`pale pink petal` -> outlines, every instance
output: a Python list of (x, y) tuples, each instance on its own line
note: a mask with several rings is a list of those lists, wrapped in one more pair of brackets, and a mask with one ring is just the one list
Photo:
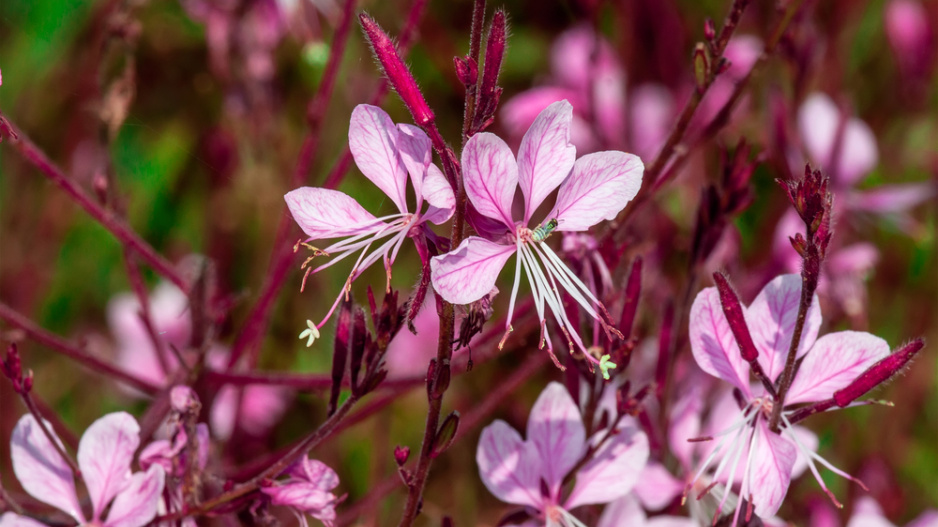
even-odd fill
[(540, 460), (541, 476), (555, 497), (563, 479), (584, 453), (585, 443), (585, 431), (579, 410), (566, 388), (561, 383), (551, 382), (542, 392), (533, 406), (528, 420), (526, 433), (527, 441), (534, 444)]
[(329, 189), (308, 187), (301, 187), (287, 193), (284, 197), (293, 218), (312, 240), (351, 236), (378, 229), (383, 224), (351, 197), (341, 192)]
[(518, 167), (507, 144), (500, 138), (494, 134), (483, 132), (474, 135), (467, 143), (462, 154), (462, 165), (466, 194), (479, 213), (502, 222), (509, 228), (514, 228), (514, 222), (512, 218), (512, 204), (518, 180)]
[(468, 237), (456, 249), (444, 255), (433, 257), (430, 262), (432, 283), (436, 291), (449, 302), (460, 305), (467, 304), (481, 298), (493, 288), (499, 273), (516, 249), (515, 245), (503, 245), (494, 243), (479, 237)]
[(631, 91), (629, 102), (629, 134), (632, 150), (643, 159), (651, 159), (657, 154), (666, 139), (671, 127), (674, 113), (674, 101), (670, 91), (666, 87), (656, 84), (642, 84)]
[(417, 331), (416, 335), (408, 330), (401, 330), (393, 337), (388, 346), (385, 356), (385, 365), (388, 372), (388, 379), (398, 379), (425, 374), (429, 363), (430, 359), (436, 356), (439, 331), (439, 318), (436, 308), (435, 295), (429, 294), (414, 322), (414, 326)]
[(544, 502), (540, 492), (540, 472), (537, 467), (540, 461), (533, 445), (524, 442), (517, 431), (503, 421), (497, 420), (482, 431), (477, 450), (476, 459), (480, 472), (480, 476), (484, 484), (492, 494), (502, 501), (510, 503), (538, 508)]
[(451, 217), (455, 208), (455, 197), (451, 186), (442, 172), (436, 166), (431, 164), (428, 168), (422, 186), (422, 196), (430, 205), (427, 212), (421, 216), (426, 221), (430, 221), (438, 225), (443, 223)]
[(164, 485), (165, 474), (161, 466), (153, 465), (145, 472), (139, 472), (133, 475), (128, 484), (115, 498), (103, 527), (142, 527), (148, 524), (156, 515)]
[(847, 197), (847, 202), (850, 207), (855, 209), (873, 213), (885, 214), (906, 212), (918, 205), (933, 198), (936, 193), (936, 185), (930, 181), (923, 183), (917, 183), (882, 185), (870, 190), (850, 193)]
[(254, 436), (261, 436), (267, 433), (280, 419), (287, 408), (288, 400), (288, 392), (281, 387), (266, 385), (249, 385), (245, 387), (241, 402), (241, 418), (240, 425), (244, 431)]
[(764, 423), (760, 423), (756, 427), (753, 444), (752, 461), (749, 471), (748, 489), (751, 494), (756, 514), (761, 517), (769, 517), (774, 515), (780, 506), (787, 492), (791, 479), (791, 474), (797, 455), (795, 446), (789, 441), (769, 431)]
[(290, 506), (306, 512), (319, 511), (334, 504), (336, 498), (334, 494), (316, 489), (310, 483), (288, 483), (260, 489), (265, 494), (271, 497), (271, 502), (275, 505)]
[(189, 300), (185, 293), (170, 282), (160, 282), (153, 290), (149, 297), (151, 317), (156, 330), (165, 341), (181, 347), (189, 343), (191, 328), (190, 314), (188, 310)]
[(810, 527), (841, 527), (841, 524), (838, 512), (829, 502), (818, 499), (809, 504), (810, 514)]
[(551, 49), (551, 71), (560, 84), (583, 91), (594, 81), (596, 72), (614, 69), (619, 69), (614, 53), (610, 45), (602, 36), (595, 33), (589, 25), (583, 24), (562, 33), (554, 42)]
[(794, 249), (791, 244), (790, 239), (798, 233), (804, 235), (805, 229), (804, 223), (793, 208), (788, 208), (778, 221), (773, 239), (773, 256), (776, 262), (781, 265), (782, 269), (790, 273), (796, 273), (800, 272), (803, 260)]
[(300, 460), (289, 467), (287, 473), (308, 483), (314, 488), (323, 491), (330, 491), (339, 485), (339, 478), (336, 472), (330, 467), (324, 463), (318, 460), (306, 457)]
[(706, 373), (729, 382), (749, 395), (749, 374), (748, 365), (742, 358), (731, 329), (723, 313), (718, 292), (715, 286), (699, 291), (690, 311), (689, 336), (692, 352), (698, 365)]
[(634, 493), (641, 502), (644, 508), (651, 510), (661, 510), (683, 492), (685, 485), (683, 481), (676, 478), (660, 463), (650, 461), (641, 472), (637, 480), (642, 483), (635, 486)]
[(30, 518), (23, 516), (21, 516), (11, 512), (7, 512), (0, 516), (0, 527), (46, 527), (46, 525)]
[[(624, 73), (615, 61), (600, 61), (594, 69), (592, 84), (592, 96), (590, 102), (594, 110), (588, 114), (594, 117), (597, 127), (604, 137), (606, 147), (618, 146), (623, 142), (626, 130), (626, 103), (625, 96), (626, 90)], [(574, 140), (574, 145), (578, 145)]]
[(761, 39), (752, 35), (737, 35), (732, 38), (727, 45), (725, 52), (725, 56), (730, 62), (730, 68), (725, 74), (734, 81), (738, 81), (745, 77), (752, 68), (756, 61), (763, 51), (763, 45)]
[(930, 20), (934, 26), (934, 18), (919, 0), (891, 0), (886, 3), (885, 14), (885, 31), (897, 59), (902, 66), (914, 66), (930, 58), (929, 47), (932, 37), (932, 29), (929, 24)]
[(375, 106), (360, 104), (352, 112), (349, 131), (349, 147), (356, 164), (363, 174), (384, 192), (398, 207), (402, 213), (407, 213), (406, 192), (407, 170), (397, 148), (399, 131), (387, 113)]
[(821, 93), (814, 93), (806, 98), (798, 113), (798, 126), (805, 147), (812, 158), (823, 170), (830, 171), (839, 186), (851, 186), (871, 171), (878, 161), (878, 153), (875, 137), (867, 124), (857, 118), (848, 118), (844, 126), (843, 139), (840, 148), (839, 162), (835, 163), (831, 158), (834, 153), (838, 129), (842, 118), (840, 110), (831, 98)]
[(922, 513), (911, 522), (906, 525), (906, 527), (938, 527), (938, 510), (931, 509)]
[(818, 401), (832, 397), (834, 391), (844, 388), (873, 364), (888, 355), (890, 351), (888, 343), (880, 337), (865, 332), (843, 331), (826, 335), (818, 339), (807, 355), (799, 368), (785, 400), (786, 404), (794, 404)]
[(398, 153), (411, 178), (418, 199), (423, 194), (422, 187), (426, 172), (432, 160), (432, 148), (430, 140), (424, 131), (415, 125), (405, 124), (397, 124), (398, 132), (396, 137)]
[[(582, 505), (607, 503), (628, 494), (636, 484), (648, 461), (649, 449), (647, 436), (632, 422), (627, 422), (619, 426), (619, 433), (602, 445), (591, 460), (584, 465), (577, 473), (575, 486), (566, 503), (567, 508), (572, 509)], [(594, 438), (594, 445), (602, 436), (597, 434)]]
[(686, 383), (679, 387), (680, 393), (673, 405), (669, 414), (670, 422), (668, 429), (668, 441), (671, 451), (681, 463), (685, 471), (691, 469), (696, 444), (686, 440), (701, 436), (701, 417), (704, 408), (705, 390), (706, 385), (701, 378), (703, 374), (696, 374), (688, 387)]
[[(513, 137), (521, 137), (530, 127), (539, 114), (551, 104), (565, 99), (571, 102), (575, 108), (584, 111), (588, 109), (588, 103), (582, 95), (575, 91), (567, 88), (552, 86), (544, 86), (527, 90), (511, 98), (501, 108), (501, 119), (509, 133)], [(575, 144), (580, 148), (580, 143)]]
[(644, 527), (646, 524), (646, 515), (635, 496), (629, 495), (618, 499), (610, 503), (604, 509), (596, 527)]
[(221, 388), (216, 396), (212, 406), (209, 418), (212, 434), (217, 438), (223, 440), (230, 438), (234, 430), (238, 401), (238, 390), (233, 386), (228, 385)]
[[(18, 422), (13, 431), (11, 439), (11, 459), (14, 473), (25, 491), (36, 499), (64, 511), (81, 523), (85, 522), (76, 494), (72, 471), (68, 465), (45, 435), (32, 415), (27, 413)], [(51, 425), (46, 421), (46, 428), (51, 431)], [(55, 440), (61, 447), (61, 442), (56, 435)]]
[(829, 256), (827, 263), (828, 271), (833, 274), (835, 278), (845, 274), (850, 275), (864, 275), (869, 272), (874, 268), (880, 257), (879, 250), (872, 243), (861, 242), (838, 249), (834, 254)]
[(525, 212), (523, 224), (527, 225), (532, 214), (549, 194), (555, 190), (570, 173), (575, 161), (576, 149), (570, 142), (570, 126), (574, 109), (568, 101), (560, 101), (552, 104), (542, 111), (522, 139), (517, 158), (518, 181), (525, 199)]
[[(775, 379), (783, 370), (793, 335), (798, 314), (801, 296), (801, 277), (797, 274), (787, 274), (776, 277), (766, 285), (746, 311), (746, 319), (754, 342), (759, 352), (759, 362), (769, 379)], [(822, 320), (818, 297), (816, 293), (807, 314), (797, 355), (799, 357), (805, 354), (815, 342)]]
[(646, 522), (645, 527), (697, 527), (699, 523), (690, 518), (674, 516), (663, 515), (651, 518)]
[(896, 526), (883, 516), (882, 510), (878, 503), (872, 498), (868, 496), (860, 496), (855, 503), (853, 513), (846, 527), (894, 527)]
[(139, 437), (140, 427), (132, 416), (125, 412), (115, 412), (104, 416), (95, 421), (86, 431), (79, 442), (77, 460), (90, 495), (95, 518), (100, 519), (105, 508), (111, 500), (127, 483), (131, 476), (131, 464), (136, 450), (139, 445)]
[(560, 186), (555, 207), (548, 217), (558, 219), (559, 223), (557, 230), (572, 232), (586, 230), (600, 221), (613, 219), (636, 195), (641, 185), (644, 166), (637, 156), (617, 151), (607, 151), (586, 155), (577, 160), (569, 176)]

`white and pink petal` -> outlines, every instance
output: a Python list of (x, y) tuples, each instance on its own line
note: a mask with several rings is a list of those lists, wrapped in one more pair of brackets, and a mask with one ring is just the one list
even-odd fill
[(754, 439), (751, 446), (752, 452), (747, 485), (756, 513), (760, 517), (771, 517), (777, 512), (786, 494), (790, 484), (792, 471), (797, 457), (797, 449), (791, 441), (769, 431), (765, 423), (760, 423), (756, 426)]
[(356, 164), (363, 174), (384, 192), (398, 207), (401, 213), (407, 213), (406, 196), (407, 169), (398, 151), (398, 142), (399, 131), (387, 113), (375, 106), (360, 104), (352, 112), (349, 131), (349, 147)]
[[(593, 456), (576, 474), (576, 483), (565, 505), (571, 509), (582, 505), (607, 503), (629, 494), (637, 482), (648, 461), (649, 447), (647, 436), (631, 422), (626, 422), (620, 426), (618, 433), (602, 445)], [(597, 444), (603, 435), (594, 436), (593, 444)]]
[(580, 412), (575, 402), (564, 386), (557, 382), (551, 382), (542, 392), (532, 408), (527, 425), (527, 440), (535, 446), (540, 459), (541, 475), (551, 491), (555, 496), (561, 483), (567, 474), (583, 455), (585, 447), (585, 430)]
[(468, 237), (456, 249), (444, 255), (433, 257), (430, 262), (432, 283), (436, 291), (447, 301), (459, 305), (467, 304), (481, 298), (493, 288), (500, 272), (509, 258), (516, 252), (515, 245), (502, 245), (477, 237)]
[[(25, 414), (18, 422), (13, 431), (11, 439), (11, 459), (14, 472), (23, 489), (37, 500), (62, 510), (80, 523), (84, 523), (85, 519), (81, 510), (76, 493), (72, 470), (43, 432), (35, 418), (30, 414)], [(52, 430), (51, 424), (45, 422), (47, 429)], [(62, 446), (58, 437), (54, 436), (56, 442)]]
[(134, 418), (126, 412), (115, 412), (97, 419), (84, 433), (79, 443), (77, 455), (78, 464), (90, 496), (95, 518), (100, 518), (107, 505), (126, 485), (131, 476), (131, 464), (136, 450), (139, 445), (139, 426)]
[(711, 287), (699, 292), (691, 308), (690, 314), (689, 335), (692, 353), (699, 367), (707, 373), (730, 383), (741, 390), (746, 396), (750, 394), (748, 363), (743, 360), (735, 338), (723, 312), (717, 288)]
[(476, 460), (479, 467), (481, 479), (490, 492), (500, 500), (509, 503), (539, 508), (543, 501), (540, 491), (540, 481), (539, 458), (532, 444), (524, 442), (517, 431), (503, 421), (497, 420), (482, 431), (477, 449)]
[(576, 155), (576, 148), (570, 143), (570, 130), (573, 113), (573, 106), (565, 100), (551, 104), (540, 113), (522, 139), (517, 158), (518, 182), (521, 187), (525, 203), (525, 210), (523, 223), (527, 225), (533, 213), (549, 194), (555, 190), (567, 177), (574, 166)]
[(788, 393), (785, 404), (794, 404), (818, 401), (830, 398), (834, 392), (845, 387), (858, 377), (872, 365), (890, 353), (889, 345), (884, 339), (866, 332), (843, 331), (825, 335), (818, 340), (804, 359), (796, 374)]
[(637, 156), (617, 151), (607, 151), (586, 155), (576, 161), (570, 174), (560, 186), (555, 207), (548, 217), (558, 219), (559, 223), (557, 230), (570, 232), (584, 231), (602, 220), (611, 220), (635, 197), (641, 186), (644, 166)]
[[(775, 379), (783, 369), (794, 332), (800, 305), (802, 283), (801, 276), (797, 274), (787, 274), (776, 277), (765, 286), (753, 302), (746, 310), (746, 319), (754, 342), (759, 352), (759, 362), (769, 379)], [(814, 345), (822, 320), (819, 301), (816, 293), (808, 310), (797, 355), (801, 357)]]
[(339, 191), (329, 189), (309, 187), (301, 187), (287, 193), (284, 197), (293, 218), (306, 234), (313, 240), (352, 236), (380, 229), (384, 224), (367, 211), (353, 198)]
[(165, 474), (161, 466), (153, 465), (145, 472), (139, 472), (134, 474), (124, 489), (118, 493), (111, 507), (103, 527), (142, 527), (150, 523), (156, 514), (160, 503), (165, 481)]
[(502, 222), (510, 229), (514, 228), (512, 205), (518, 181), (518, 166), (507, 144), (500, 138), (494, 134), (483, 132), (474, 135), (466, 144), (461, 157), (465, 190), (468, 197), (479, 213)]
[(432, 164), (428, 166), (422, 186), (422, 197), (429, 205), (427, 212), (422, 215), (423, 220), (439, 225), (450, 219), (455, 209), (455, 197), (451, 186), (440, 169)]

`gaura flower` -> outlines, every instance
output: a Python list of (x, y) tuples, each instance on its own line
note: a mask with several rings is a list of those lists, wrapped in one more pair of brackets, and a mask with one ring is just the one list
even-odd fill
[[(780, 434), (769, 429), (767, 420), (772, 411), (774, 398), (764, 392), (761, 384), (751, 386), (748, 363), (744, 360), (723, 310), (717, 287), (711, 287), (700, 292), (691, 307), (689, 335), (694, 358), (702, 370), (729, 383), (742, 394), (744, 400), (734, 423), (711, 437), (719, 440), (694, 477), (697, 481), (717, 458), (721, 458), (712, 478), (714, 482), (740, 480), (739, 495), (749, 501), (758, 516), (767, 518), (775, 514), (786, 494), (800, 452), (822, 489), (836, 502), (819, 475), (815, 461), (842, 476), (862, 484), (812, 451), (788, 419), (794, 410), (782, 411)], [(802, 361), (785, 400), (786, 407), (824, 400), (848, 385), (875, 363), (890, 353), (889, 345), (882, 339), (866, 332), (842, 331), (817, 338), (822, 318), (816, 294), (808, 311), (797, 353)], [(767, 378), (774, 382), (782, 373), (798, 315), (801, 290), (801, 276), (792, 274), (777, 277), (766, 285), (750, 306), (742, 308), (758, 354), (758, 361)], [(739, 519), (740, 499), (734, 517), (734, 526)], [(718, 514), (730, 493), (726, 492), (718, 510)]]
[[(657, 516), (649, 519), (642, 509), (638, 498), (630, 494), (609, 504), (604, 510), (596, 527), (696, 527), (698, 523), (689, 518), (666, 515)], [(643, 487), (646, 481), (643, 477)]]
[[(352, 282), (366, 269), (379, 260), (384, 260), (389, 290), (392, 264), (407, 236), (417, 234), (426, 221), (441, 224), (449, 219), (455, 207), (455, 198), (451, 187), (442, 172), (433, 164), (430, 139), (419, 127), (407, 124), (395, 124), (382, 109), (368, 105), (359, 105), (353, 110), (349, 131), (349, 146), (356, 164), (363, 174), (385, 193), (398, 208), (398, 213), (376, 218), (350, 196), (339, 191), (324, 188), (302, 187), (286, 194), (285, 199), (292, 216), (308, 237), (304, 242), (334, 238), (346, 238), (321, 249), (311, 247), (315, 256), (338, 254), (332, 260), (315, 268), (308, 267), (306, 275), (314, 274), (352, 255), (361, 251), (340, 294), (322, 321), (310, 327), (301, 338), (310, 337), (308, 347), (318, 335), (318, 331), (334, 312), (343, 295), (347, 295)], [(416, 197), (416, 206), (411, 210), (406, 201), (408, 174)], [(391, 236), (376, 249), (370, 252), (375, 241)], [(312, 257), (302, 265), (307, 269)], [(429, 205), (423, 210), (424, 201)]]
[(636, 483), (649, 455), (648, 438), (629, 421), (624, 421), (596, 451), (588, 461), (577, 469), (573, 489), (564, 498), (562, 486), (569, 474), (580, 462), (590, 446), (599, 444), (607, 431), (602, 429), (587, 441), (580, 411), (564, 386), (554, 381), (546, 387), (533, 406), (527, 425), (527, 439), (523, 440), (518, 432), (505, 422), (498, 419), (482, 431), (476, 455), (482, 481), (492, 494), (506, 502), (525, 506), (530, 514), (545, 522), (548, 527), (586, 527), (568, 511), (583, 505), (608, 503), (628, 494)]
[[(14, 473), (26, 492), (38, 500), (65, 512), (81, 525), (94, 525), (102, 527), (141, 527), (150, 523), (156, 514), (159, 500), (164, 486), (164, 469), (158, 465), (153, 465), (145, 472), (131, 473), (131, 464), (139, 443), (139, 426), (132, 416), (124, 412), (115, 412), (107, 415), (92, 423), (80, 440), (77, 455), (77, 461), (92, 505), (92, 516), (88, 520), (82, 510), (71, 468), (43, 432), (35, 418), (30, 414), (22, 416), (13, 431), (11, 442), (11, 457)], [(7, 513), (0, 520), (0, 527), (31, 527), (44, 525), (29, 518)], [(61, 447), (61, 442), (46, 422), (46, 427)], [(107, 519), (102, 518), (107, 510)]]
[[(539, 115), (523, 138), (516, 159), (504, 141), (490, 133), (477, 133), (467, 143), (462, 155), (462, 167), (466, 194), (479, 213), (497, 223), (506, 232), (493, 241), (477, 236), (466, 238), (453, 252), (431, 259), (431, 277), (434, 288), (446, 300), (455, 304), (467, 304), (480, 298), (492, 289), (501, 270), (511, 256), (517, 254), (515, 274), (502, 346), (511, 330), (512, 315), (523, 268), (533, 293), (541, 327), (540, 347), (547, 346), (553, 357), (551, 341), (546, 332), (545, 303), (566, 336), (571, 349), (578, 348), (605, 373), (612, 366), (588, 353), (579, 336), (571, 330), (558, 287), (562, 287), (590, 316), (599, 321), (608, 334), (618, 332), (609, 324), (605, 308), (583, 283), (543, 241), (552, 231), (571, 232), (584, 231), (601, 220), (614, 218), (638, 192), (644, 167), (638, 156), (616, 151), (599, 152), (576, 159), (576, 149), (570, 142), (572, 107), (566, 100), (551, 104)], [(530, 224), (533, 213), (559, 185), (556, 203), (541, 225)], [(523, 215), (516, 220), (512, 205), (518, 184), (522, 190), (524, 204)]]
[(329, 467), (320, 461), (304, 458), (291, 465), (285, 473), (290, 477), (271, 486), (261, 487), (260, 491), (270, 497), (272, 504), (290, 507), (298, 519), (301, 527), (308, 527), (305, 515), (308, 514), (319, 520), (327, 527), (332, 527), (336, 518), (335, 506), (340, 500), (331, 492), (339, 483), (338, 475)]

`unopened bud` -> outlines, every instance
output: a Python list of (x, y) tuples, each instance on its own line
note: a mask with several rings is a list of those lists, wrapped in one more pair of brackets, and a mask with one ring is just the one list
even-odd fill
[(712, 19), (706, 18), (704, 25), (704, 35), (707, 40), (711, 41), (716, 37), (716, 33), (715, 25)]
[(360, 21), (372, 48), (391, 84), (396, 90), (418, 125), (425, 126), (434, 121), (434, 115), (425, 100), (412, 74), (402, 60), (394, 44), (388, 36), (373, 19), (363, 13), (359, 17)]
[(880, 360), (869, 368), (846, 387), (833, 393), (833, 398), (838, 406), (845, 407), (874, 388), (887, 381), (901, 371), (924, 346), (924, 341), (920, 339), (915, 339), (898, 350)]
[(435, 458), (447, 449), (448, 449), (454, 440), (457, 432), (460, 418), (458, 411), (453, 411), (444, 421), (436, 435), (430, 457)]
[(198, 412), (201, 407), (198, 397), (190, 387), (185, 385), (179, 385), (172, 388), (170, 392), (170, 402), (172, 409), (180, 414)]
[(394, 450), (394, 456), (396, 464), (401, 468), (408, 460), (410, 455), (410, 451), (409, 447), (397, 445)]
[(462, 84), (468, 89), (474, 89), (475, 86), (478, 80), (478, 63), (472, 58), (467, 56), (465, 57), (454, 57), (454, 63), (457, 76)]
[(723, 312), (730, 326), (732, 332), (739, 346), (742, 357), (748, 362), (754, 362), (758, 357), (758, 351), (753, 341), (747, 325), (741, 304), (737, 295), (723, 273), (715, 272), (713, 276), (720, 298)]

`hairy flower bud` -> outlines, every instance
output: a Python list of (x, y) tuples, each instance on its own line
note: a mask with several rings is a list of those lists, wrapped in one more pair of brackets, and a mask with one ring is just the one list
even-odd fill
[(924, 340), (916, 339), (874, 364), (847, 386), (833, 393), (833, 398), (838, 406), (845, 407), (874, 388), (887, 381), (901, 371), (924, 346)]

